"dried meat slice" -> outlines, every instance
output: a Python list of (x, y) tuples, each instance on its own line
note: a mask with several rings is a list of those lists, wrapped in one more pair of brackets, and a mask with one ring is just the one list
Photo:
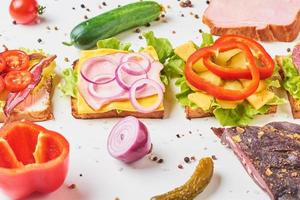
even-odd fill
[(224, 128), (211, 128), (222, 140), (222, 143), (230, 147), (238, 157), (248, 173), (261, 188), (266, 191), (273, 200), (300, 200), (300, 127), (299, 125), (286, 122), (273, 122), (261, 127), (253, 126)]

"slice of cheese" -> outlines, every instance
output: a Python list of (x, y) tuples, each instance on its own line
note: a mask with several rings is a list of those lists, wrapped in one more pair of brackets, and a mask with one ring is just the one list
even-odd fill
[[(81, 114), (103, 113), (113, 110), (122, 111), (127, 111), (134, 112), (138, 111), (134, 108), (129, 100), (123, 101), (113, 102), (106, 105), (101, 108), (102, 109), (96, 110), (92, 109), (85, 101), (83, 97), (81, 96), (79, 92), (78, 91), (77, 101), (76, 106), (77, 104), (78, 113)], [(123, 51), (111, 49), (97, 49), (95, 50), (91, 50), (81, 51), (78, 66), (79, 66), (76, 70), (79, 72), (81, 64), (85, 62), (87, 60), (94, 57), (122, 52), (125, 52)], [(155, 103), (157, 99), (157, 95), (139, 99), (138, 102), (144, 107), (149, 107)], [(154, 59), (158, 60), (158, 56), (154, 48), (150, 46), (148, 47), (147, 47), (141, 51), (147, 53), (153, 57)], [(158, 109), (156, 111), (160, 111), (164, 110), (163, 102)]]

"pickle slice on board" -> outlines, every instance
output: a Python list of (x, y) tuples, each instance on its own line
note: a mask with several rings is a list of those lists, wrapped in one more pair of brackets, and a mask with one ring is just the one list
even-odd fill
[(183, 185), (171, 191), (161, 195), (156, 196), (151, 198), (151, 200), (192, 200), (204, 190), (209, 183), (213, 175), (214, 167), (213, 161), (210, 157), (206, 157), (206, 158), (201, 159), (194, 172), (190, 179)]

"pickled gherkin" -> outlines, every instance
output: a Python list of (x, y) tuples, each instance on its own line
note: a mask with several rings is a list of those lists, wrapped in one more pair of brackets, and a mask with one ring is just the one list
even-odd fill
[(190, 179), (183, 185), (171, 191), (161, 195), (156, 196), (151, 198), (151, 200), (192, 200), (202, 192), (206, 187), (209, 183), (213, 175), (214, 166), (213, 161), (210, 157), (207, 157), (200, 160), (199, 163)]

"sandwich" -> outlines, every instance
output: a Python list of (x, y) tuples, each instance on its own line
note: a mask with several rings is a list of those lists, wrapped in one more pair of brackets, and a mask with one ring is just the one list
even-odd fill
[(122, 44), (117, 38), (109, 38), (109, 39), (97, 41), (97, 49), (81, 51), (79, 59), (73, 63), (73, 67), (63, 71), (64, 81), (59, 86), (63, 93), (71, 97), (71, 105), (72, 115), (78, 119), (88, 119), (109, 118), (131, 116), (142, 118), (164, 118), (164, 106), (163, 102), (165, 89), (165, 86), (161, 79), (161, 72), (165, 66), (160, 61), (163, 57), (158, 55), (157, 51), (154, 47), (149, 45), (137, 52), (133, 52), (130, 48), (130, 44)]
[(286, 101), (277, 95), (277, 91), (280, 86), (280, 76), (277, 68), (273, 60), (261, 45), (252, 39), (241, 36), (233, 35), (228, 35), (221, 37), (215, 42), (210, 34), (203, 33), (203, 43), (200, 48), (192, 42), (188, 42), (174, 49), (176, 55), (177, 63), (182, 63), (176, 67), (182, 69), (177, 75), (179, 77), (175, 83), (179, 90), (179, 92), (176, 97), (180, 104), (185, 107), (186, 116), (188, 119), (214, 116), (223, 126), (236, 125), (247, 125), (257, 114), (267, 114), (276, 112), (277, 105), (284, 103)]
[(40, 50), (18, 49), (11, 50), (5, 49), (6, 50), (0, 53), (0, 69), (1, 73), (0, 80), (0, 122), (7, 122), (17, 120), (27, 120), (36, 122), (48, 120), (53, 118), (51, 102), (53, 84), (53, 80), (55, 76), (55, 72), (54, 72), (56, 65), (54, 61), (56, 57), (55, 55), (48, 55)]
[(299, 60), (300, 56), (300, 45), (296, 45), (293, 50), (292, 54), (291, 55), (281, 56), (276, 56), (276, 63), (280, 66), (282, 79), (283, 79), (283, 86), (287, 93), (289, 101), (293, 116), (296, 120), (300, 118), (300, 76), (299, 72), (300, 66)]

